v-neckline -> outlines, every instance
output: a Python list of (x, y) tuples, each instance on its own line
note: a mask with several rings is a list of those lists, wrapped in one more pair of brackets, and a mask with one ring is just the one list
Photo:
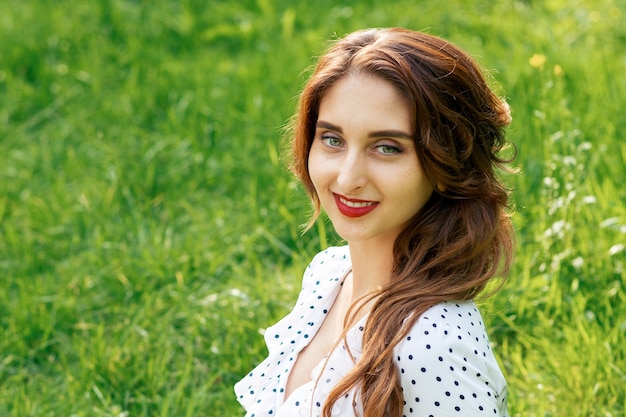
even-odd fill
[[(286, 389), (293, 371), (297, 363), (300, 358), (300, 354), (310, 345), (318, 334), (329, 314), (325, 314), (323, 320), (319, 321), (307, 343), (300, 346), (298, 350), (294, 353), (294, 357), (292, 365), (286, 373), (285, 380), (284, 390), (282, 397), (282, 401), (279, 405), (279, 407), (288, 402), (291, 397), (297, 392), (301, 391), (302, 388), (307, 386), (314, 382), (313, 375), (323, 372), (316, 372), (321, 365), (322, 367), (332, 354), (341, 344), (341, 340), (337, 340), (331, 345), (331, 349), (311, 368), (310, 375), (310, 379), (294, 388), (287, 397)], [(329, 313), (336, 303), (340, 293), (347, 278), (352, 272), (352, 268), (348, 268), (343, 274), (342, 277), (338, 282), (332, 292), (328, 294), (333, 296), (328, 311)], [(357, 321), (353, 326), (348, 329), (347, 334), (357, 327), (367, 314)]]

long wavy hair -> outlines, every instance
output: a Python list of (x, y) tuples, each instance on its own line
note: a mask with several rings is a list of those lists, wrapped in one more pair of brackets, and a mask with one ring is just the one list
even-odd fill
[[(402, 415), (403, 398), (392, 350), (426, 310), (441, 301), (474, 299), (494, 277), (505, 277), (511, 264), (514, 250), (514, 233), (507, 210), (509, 192), (497, 175), (497, 169), (504, 169), (513, 158), (505, 158), (500, 154), (506, 144), (504, 128), (511, 122), (509, 106), (490, 89), (477, 63), (459, 48), (440, 38), (423, 33), (397, 28), (358, 31), (336, 41), (319, 60), (314, 72), (303, 89), (292, 127), (291, 170), (304, 185), (314, 205), (313, 222), (320, 214), (320, 202), (308, 172), (308, 158), (314, 135), (320, 103), (326, 91), (337, 81), (351, 72), (358, 72), (375, 76), (390, 82), (405, 99), (413, 119), (415, 147), (419, 161), (435, 189), (430, 199), (397, 237), (393, 250), (393, 268), (390, 282), (369, 297), (375, 301), (368, 316), (363, 338), (363, 351), (353, 370), (342, 379), (330, 393), (323, 412), (324, 417), (330, 417), (333, 404), (352, 389), (359, 388), (365, 417), (398, 417)], [(348, 316), (354, 317), (357, 309), (352, 308)]]

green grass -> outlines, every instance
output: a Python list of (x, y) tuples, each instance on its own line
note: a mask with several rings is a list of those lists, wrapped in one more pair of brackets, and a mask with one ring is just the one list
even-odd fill
[(512, 104), (514, 121), (508, 136), (518, 146), (520, 175), (508, 177), (514, 191), (519, 254), (504, 290), (483, 303), (484, 314), (510, 386), (510, 411), (513, 416), (623, 416), (626, 412), (626, 193), (625, 172), (626, 38), (624, 0), (421, 2), (410, 1), (345, 3), (270, 1), (25, 1), (7, 0), (0, 7), (0, 416), (242, 416), (231, 386), (265, 355), (260, 330), (281, 317), (294, 301), (307, 260), (320, 248), (337, 241), (327, 224), (299, 236), (310, 209), (301, 189), (292, 179), (281, 161), (283, 127), (293, 112), (297, 96), (315, 57), (334, 36), (369, 26), (403, 26), (446, 37), (477, 57)]

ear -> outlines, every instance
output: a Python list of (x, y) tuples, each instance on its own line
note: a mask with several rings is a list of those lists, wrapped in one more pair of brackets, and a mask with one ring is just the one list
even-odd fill
[(439, 192), (444, 192), (446, 191), (446, 187), (442, 184), (437, 182), (436, 187)]

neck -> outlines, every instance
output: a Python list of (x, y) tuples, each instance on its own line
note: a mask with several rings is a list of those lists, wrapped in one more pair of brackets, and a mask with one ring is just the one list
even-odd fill
[(367, 242), (349, 243), (352, 267), (351, 298), (353, 302), (360, 297), (379, 288), (387, 283), (390, 279), (393, 265), (393, 259), (392, 246), (376, 244)]

